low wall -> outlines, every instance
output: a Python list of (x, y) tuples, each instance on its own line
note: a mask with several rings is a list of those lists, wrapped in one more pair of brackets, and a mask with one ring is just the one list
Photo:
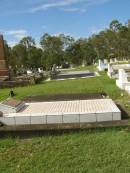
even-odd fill
[(91, 113), (87, 114), (83, 113), (84, 114), (74, 114), (70, 113), (61, 115), (59, 114), (52, 115), (50, 114), (46, 115), (42, 114), (21, 114), (19, 113), (2, 117), (0, 117), (0, 122), (4, 124), (5, 125), (15, 126), (24, 125), (30, 125), (47, 124), (62, 124), (85, 123), (92, 123), (101, 122), (116, 121), (121, 120), (121, 112), (114, 112), (112, 113), (108, 112), (106, 113)]

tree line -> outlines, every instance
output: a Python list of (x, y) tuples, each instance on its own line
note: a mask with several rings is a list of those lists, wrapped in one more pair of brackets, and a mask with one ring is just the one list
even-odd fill
[(32, 37), (28, 36), (20, 40), (20, 42), (12, 48), (8, 46), (7, 42), (5, 42), (6, 54), (8, 58), (9, 65), (15, 70), (22, 68), (28, 69), (29, 68), (35, 68), (42, 67), (46, 70), (50, 70), (53, 64), (60, 66), (67, 62), (71, 64), (77, 65), (81, 65), (83, 63), (87, 65), (91, 65), (99, 59), (107, 59), (116, 58), (119, 60), (124, 59), (130, 59), (130, 20), (125, 24), (123, 24), (117, 20), (113, 20), (110, 24), (108, 28), (104, 30), (97, 34), (95, 34), (87, 38), (74, 39), (72, 36), (61, 34), (57, 36), (53, 36), (47, 33), (44, 34), (40, 39), (40, 48), (37, 47), (35, 41)]

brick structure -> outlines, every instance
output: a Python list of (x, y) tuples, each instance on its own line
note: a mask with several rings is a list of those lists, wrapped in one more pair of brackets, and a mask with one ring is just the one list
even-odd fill
[(0, 78), (8, 78), (9, 76), (9, 70), (6, 57), (5, 53), (4, 44), (3, 36), (1, 34), (0, 36)]

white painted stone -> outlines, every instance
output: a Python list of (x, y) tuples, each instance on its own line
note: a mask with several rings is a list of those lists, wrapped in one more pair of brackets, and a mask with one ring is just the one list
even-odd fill
[(114, 59), (110, 59), (110, 63), (114, 63)]
[(62, 117), (63, 119), (62, 115), (47, 115), (47, 124), (61, 124), (62, 122)]
[(108, 72), (107, 73), (109, 77), (112, 77), (113, 69), (112, 70), (112, 66), (109, 62), (108, 67)]
[(63, 114), (63, 123), (79, 123), (80, 119), (79, 114)]
[(43, 73), (43, 69), (42, 68), (38, 68), (38, 72), (41, 73)]
[(108, 64), (108, 60), (106, 59), (104, 59), (104, 64)]
[(99, 62), (98, 69), (100, 71), (105, 71), (103, 70), (107, 69), (107, 62), (106, 64), (100, 59), (99, 58)]
[(96, 114), (97, 120), (97, 122), (103, 122), (108, 121), (112, 121), (112, 113), (98, 113)]
[(31, 124), (46, 124), (46, 115), (39, 115), (35, 116), (37, 115), (35, 114), (32, 115), (31, 113)]
[(15, 116), (16, 125), (27, 125), (31, 124), (31, 116), (27, 115), (28, 116)]
[(92, 122), (96, 122), (96, 114), (80, 114), (80, 122), (83, 123)]
[[(49, 102), (29, 103), (28, 102), (28, 106), (25, 109), (18, 113), (3, 114), (4, 118), (13, 117), (15, 117), (16, 123), (16, 125), (36, 124), (41, 124), (42, 121), (44, 125), (45, 124), (47, 123), (49, 124), (53, 124), (62, 123), (62, 119), (64, 124), (65, 123), (69, 123), (90, 122), (95, 122), (98, 118), (98, 122), (101, 121), (112, 121), (112, 114), (113, 112), (118, 113), (120, 113), (120, 111), (113, 101), (110, 99), (95, 99), (93, 100), (87, 100), (67, 101)], [(48, 116), (48, 118), (47, 119), (44, 117)], [(96, 119), (95, 116), (94, 116), (96, 113)], [(110, 112), (112, 113), (107, 113)], [(63, 118), (62, 116), (63, 113)]]
[(15, 118), (13, 117), (0, 117), (0, 122), (1, 122), (6, 125), (15, 125)]
[(121, 113), (119, 112), (114, 112), (113, 115), (113, 121), (117, 120), (121, 120)]
[(33, 73), (31, 70), (27, 70), (27, 74), (30, 75)]
[(119, 78), (120, 79), (116, 80), (116, 85), (121, 89), (125, 89), (125, 86), (127, 82), (128, 84), (127, 76), (124, 70), (125, 69), (119, 69)]

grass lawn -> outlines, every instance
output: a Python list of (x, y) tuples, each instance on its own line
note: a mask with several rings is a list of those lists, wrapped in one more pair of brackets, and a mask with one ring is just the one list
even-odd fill
[[(116, 173), (130, 173), (130, 130), (127, 128), (113, 128), (111, 129), (80, 130), (79, 132), (64, 133), (61, 135), (51, 135), (40, 137), (30, 138), (26, 139), (12, 138), (8, 138), (0, 139), (0, 173), (109, 173), (107, 172)], [(121, 104), (128, 105), (129, 97), (125, 92), (123, 98), (121, 95), (121, 91), (117, 88), (115, 84), (115, 80), (111, 79), (107, 77), (106, 73), (102, 73), (101, 76), (92, 78), (72, 80), (46, 82), (40, 85), (36, 85), (20, 88), (15, 88), (16, 98), (21, 99), (27, 96), (32, 95), (42, 95), (64, 93), (86, 93), (105, 92), (113, 99)], [(8, 97), (9, 89), (0, 89), (0, 101)]]
[[(50, 94), (67, 93), (91, 93), (100, 92), (104, 91), (114, 99), (116, 99), (120, 98), (120, 90), (116, 87), (115, 82), (115, 80), (108, 78), (104, 72), (101, 76), (83, 79), (69, 80), (61, 81), (57, 81), (45, 82), (42, 84), (25, 87), (14, 88), (14, 92), (16, 93), (16, 97), (17, 99), (21, 99), (27, 96), (32, 95), (46, 95)], [(9, 89), (1, 89), (0, 92), (0, 100), (2, 100), (8, 97)]]
[(0, 140), (0, 173), (110, 173), (130, 173), (130, 131), (126, 128), (114, 128), (116, 129), (84, 130), (77, 132), (72, 132), (67, 134), (38, 137), (27, 139), (17, 139), (8, 138)]

